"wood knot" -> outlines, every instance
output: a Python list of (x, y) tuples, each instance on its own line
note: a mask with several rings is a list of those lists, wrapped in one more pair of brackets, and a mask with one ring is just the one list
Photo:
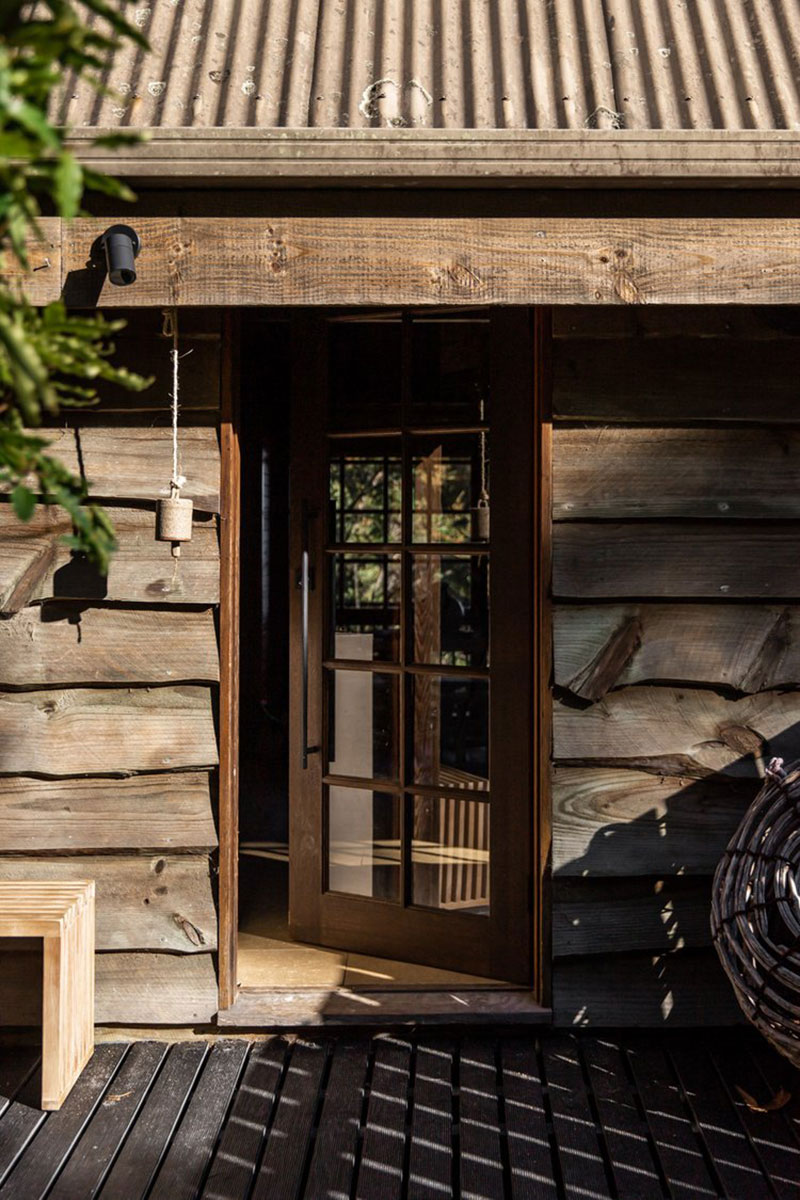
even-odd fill
[(484, 286), (484, 282), (478, 270), (459, 260), (455, 260), (450, 263), (433, 270), (433, 285), (440, 291), (449, 291), (453, 290), (470, 293), (481, 290)]

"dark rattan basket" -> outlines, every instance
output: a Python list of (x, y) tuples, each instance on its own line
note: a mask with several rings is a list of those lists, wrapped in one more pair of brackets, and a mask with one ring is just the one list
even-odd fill
[(713, 940), (723, 967), (732, 984), (739, 1004), (749, 1021), (793, 1064), (800, 1068), (800, 761), (784, 772), (782, 760), (773, 759), (768, 769), (766, 782), (746, 813), (717, 868), (713, 884), (711, 925)]

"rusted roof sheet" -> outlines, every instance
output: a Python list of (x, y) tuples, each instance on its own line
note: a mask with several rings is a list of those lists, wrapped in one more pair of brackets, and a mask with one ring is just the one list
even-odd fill
[(102, 126), (291, 129), (430, 128), (448, 130), (780, 130), (800, 128), (800, 0), (142, 0), (133, 17), (152, 44), (149, 55), (129, 50), (119, 53), (106, 80), (115, 94), (100, 100), (68, 80), (58, 103), (60, 118), (75, 127)]

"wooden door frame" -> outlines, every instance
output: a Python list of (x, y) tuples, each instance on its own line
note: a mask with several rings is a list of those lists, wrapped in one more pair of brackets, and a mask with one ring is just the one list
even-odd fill
[[(224, 311), (222, 335), (220, 441), (221, 467), (219, 643), (220, 649), (219, 752), (219, 1011), (230, 1009), (237, 999), (239, 783), (239, 686), (241, 475), (240, 419), (240, 310), (228, 309)], [(532, 819), (532, 877), (528, 891), (533, 910), (532, 935), (533, 995), (537, 1005), (550, 1007), (551, 920), (550, 915), (552, 693), (551, 540), (552, 381), (551, 362), (552, 325), (550, 309), (530, 309), (533, 380), (529, 395), (534, 408), (533, 476), (540, 484), (533, 491), (533, 530), (532, 560), (534, 596), (532, 719), (531, 735), (534, 800)]]

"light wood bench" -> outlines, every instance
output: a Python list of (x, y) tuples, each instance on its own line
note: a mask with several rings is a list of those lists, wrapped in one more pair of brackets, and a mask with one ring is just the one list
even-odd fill
[(36, 881), (0, 882), (0, 937), (43, 938), (42, 1071), (42, 1109), (58, 1110), (94, 1050), (94, 959), (95, 937), (95, 881), (64, 882)]

